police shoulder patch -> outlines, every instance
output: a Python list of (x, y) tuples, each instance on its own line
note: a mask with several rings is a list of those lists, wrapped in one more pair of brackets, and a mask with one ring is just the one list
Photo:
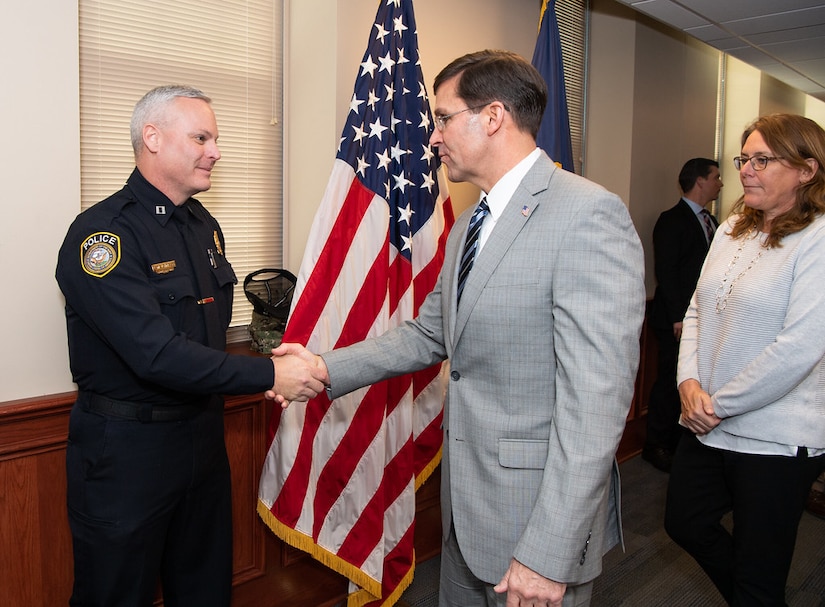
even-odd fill
[(89, 275), (100, 278), (112, 271), (119, 263), (121, 254), (120, 239), (117, 235), (107, 232), (96, 232), (85, 239), (80, 248), (82, 268)]

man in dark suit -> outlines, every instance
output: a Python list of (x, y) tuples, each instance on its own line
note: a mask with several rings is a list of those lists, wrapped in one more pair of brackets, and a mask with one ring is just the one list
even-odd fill
[(693, 158), (685, 163), (679, 175), (679, 185), (684, 195), (676, 205), (660, 215), (653, 230), (654, 266), (657, 285), (653, 301), (650, 322), (658, 342), (658, 375), (650, 394), (647, 421), (647, 436), (642, 457), (660, 470), (668, 472), (680, 432), (678, 422), (680, 411), (680, 400), (676, 385), (676, 365), (683, 318), (696, 285), (700, 271), (718, 223), (705, 207), (718, 196), (723, 185), (717, 162), (706, 158)]

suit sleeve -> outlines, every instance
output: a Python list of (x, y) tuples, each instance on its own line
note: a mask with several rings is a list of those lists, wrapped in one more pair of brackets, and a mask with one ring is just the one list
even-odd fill
[(588, 558), (599, 559), (610, 546), (604, 537), (593, 537), (605, 529), (613, 463), (632, 399), (639, 358), (639, 337), (644, 311), (645, 291), (642, 247), (625, 206), (617, 196), (605, 193), (580, 199), (577, 213), (572, 215), (553, 270), (553, 330), (556, 362), (555, 401), (546, 465), (535, 505), (514, 554), (515, 559), (552, 580), (580, 584), (594, 577), (592, 568), (582, 567)]
[(382, 380), (427, 368), (446, 359), (441, 312), (441, 276), (422, 304), (417, 317), (375, 338), (360, 342), (344, 348), (333, 350), (322, 355), (328, 370), (330, 382), (330, 397), (334, 399), (359, 388)]
[(667, 212), (662, 215), (656, 223), (653, 232), (654, 268), (657, 285), (658, 293), (663, 299), (667, 322), (671, 325), (682, 321), (687, 304), (682, 294), (685, 289), (683, 285), (685, 272), (683, 255), (680, 250), (684, 230), (679, 228), (679, 223), (672, 212)]

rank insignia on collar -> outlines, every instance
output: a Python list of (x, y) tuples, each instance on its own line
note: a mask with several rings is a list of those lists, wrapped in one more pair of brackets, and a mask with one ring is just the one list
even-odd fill
[(218, 234), (217, 230), (213, 231), (213, 237), (217, 252), (223, 257), (223, 253)]
[(151, 266), (152, 271), (157, 274), (166, 274), (171, 272), (176, 269), (176, 260), (172, 260), (153, 264)]
[(101, 278), (113, 270), (119, 264), (121, 253), (120, 237), (108, 232), (97, 232), (86, 238), (81, 245), (80, 249), (81, 263), (84, 271), (93, 277)]
[(166, 215), (166, 206), (164, 205), (156, 205), (155, 210), (155, 214), (158, 215)]

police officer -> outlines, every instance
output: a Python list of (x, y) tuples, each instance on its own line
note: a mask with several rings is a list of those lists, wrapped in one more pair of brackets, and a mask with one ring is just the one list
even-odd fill
[(287, 359), (225, 354), (225, 334), (230, 321), (235, 274), (225, 255), (225, 240), (216, 219), (192, 196), (211, 187), (211, 171), (220, 157), (216, 119), (207, 96), (191, 87), (167, 86), (150, 90), (135, 106), (130, 131), (137, 165), (123, 189), (76, 217), (60, 250), (56, 278), (65, 297), (70, 363), (79, 394), (71, 412), (67, 453), (68, 510), (73, 542), (75, 577), (70, 605), (149, 607), (161, 579), (166, 605), (197, 607), (229, 605), (232, 566), (230, 472), (224, 443), (222, 394), (244, 394), (283, 389), (295, 400), (308, 400), (323, 388), (323, 384)]

